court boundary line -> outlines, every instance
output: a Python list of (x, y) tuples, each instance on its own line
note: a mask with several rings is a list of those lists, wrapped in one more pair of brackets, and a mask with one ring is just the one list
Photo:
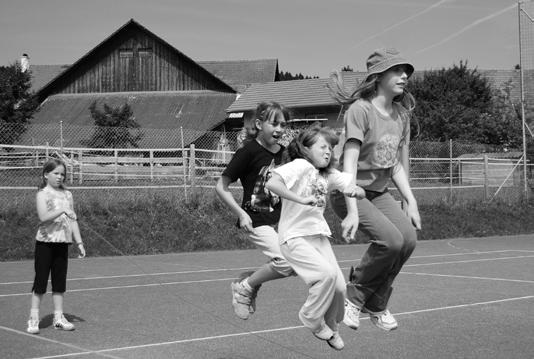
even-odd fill
[[(195, 274), (215, 272), (236, 271), (242, 271), (257, 268), (255, 267), (241, 267), (235, 268), (220, 268), (196, 270), (179, 271), (167, 272), (145, 273), (117, 275), (103, 276), (82, 277), (68, 278), (67, 282), (77, 281), (106, 279), (125, 278), (145, 277), (158, 276), (184, 274)], [(463, 256), (468, 255), (476, 255), (501, 253), (510, 252), (534, 252), (534, 251), (524, 250), (500, 250), (498, 251), (467, 252), (457, 253), (443, 254), (419, 256), (410, 257), (410, 259), (432, 258), (441, 257)], [(15, 281), (13, 282), (0, 282), (0, 285), (6, 285), (29, 284), (33, 283), (33, 281)], [(357, 262), (361, 259), (349, 259), (345, 260), (338, 260), (338, 263), (353, 262)]]
[[(7, 327), (0, 325), (0, 330), (2, 330), (21, 335), (40, 340), (59, 345), (78, 350), (82, 350), (84, 354), (83, 355), (91, 354), (95, 354), (99, 356), (115, 359), (123, 359), (116, 356), (110, 355), (112, 354), (101, 353), (72, 344), (66, 343), (49, 338), (32, 334), (27, 333), (19, 330)], [(60, 354), (61, 357), (66, 355), (70, 356), (75, 355), (80, 355), (78, 354), (71, 353), (67, 354)]]
[[(180, 281), (164, 282), (137, 284), (118, 286), (99, 287), (87, 288), (70, 289), (69, 293), (105, 290), (137, 288), (174, 285), (213, 282), (235, 280), (234, 276), (229, 278), (223, 278), (200, 280)], [(466, 263), (488, 261), (504, 260), (526, 258), (532, 258), (534, 255), (528, 256), (504, 257), (479, 259), (460, 261), (437, 262), (417, 264), (406, 264), (402, 267), (436, 266), (435, 265), (449, 264)], [(11, 297), (31, 295), (28, 291), (23, 293), (18, 293), (0, 294), (0, 298), (4, 298)], [(349, 267), (343, 267), (340, 269), (346, 269)]]
[(440, 274), (430, 273), (410, 272), (402, 271), (398, 274), (405, 274), (414, 275), (427, 276), (448, 277), (455, 278), (472, 279), (481, 280), (500, 281), (522, 283), (534, 284), (533, 280), (510, 279), (504, 278), (487, 277), (469, 276), (460, 275)]
[[(281, 331), (300, 329), (306, 328), (302, 325), (298, 326), (295, 326), (245, 332), (227, 334), (212, 336), (179, 340), (131, 346), (120, 347), (97, 350), (90, 353), (86, 352), (73, 353), (49, 356), (35, 357), (30, 359), (48, 359), (66, 357), (96, 353), (105, 353), (118, 351), (131, 350), (162, 346), (197, 342), (213, 340), (239, 336), (255, 335)], [(455, 305), (432, 308), (396, 313), (395, 316), (402, 316), (409, 315), (455, 309), (487, 305), (516, 301), (534, 299), (534, 295), (531, 296), (515, 297), (489, 301)], [(362, 318), (362, 320), (369, 319), (366, 317)]]

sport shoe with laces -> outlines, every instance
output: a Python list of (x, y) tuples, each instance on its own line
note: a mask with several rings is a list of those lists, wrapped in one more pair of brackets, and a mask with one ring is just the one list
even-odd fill
[(231, 282), (232, 299), (232, 303), (235, 313), (240, 319), (247, 320), (252, 312), (250, 312), (251, 306), (253, 293), (248, 291), (242, 284), (241, 282)]
[(27, 327), (26, 331), (31, 334), (37, 334), (40, 332), (39, 327), (39, 319), (34, 319), (30, 318), (27, 322)]
[(334, 334), (334, 333), (331, 328), (326, 325), (323, 322), (323, 324), (319, 330), (312, 333), (316, 336), (316, 337), (322, 340), (326, 340), (327, 341), (333, 338)]
[(53, 322), (53, 326), (56, 330), (57, 329), (68, 331), (71, 331), (75, 329), (75, 326), (67, 320), (64, 316), (65, 315), (62, 315), (58, 318), (54, 318)]
[(392, 314), (387, 309), (383, 311), (379, 312), (374, 312), (364, 309), (364, 313), (369, 313), (371, 322), (377, 327), (383, 330), (388, 331), (394, 330), (398, 328), (398, 323)]
[(352, 329), (356, 330), (359, 328), (360, 322), (359, 315), (360, 317), (361, 308), (360, 308), (351, 302), (347, 299), (345, 299), (345, 312), (343, 320), (344, 324), (351, 328)]
[(338, 331), (334, 331), (333, 333), (334, 333), (332, 337), (331, 338), (327, 340), (328, 345), (334, 349), (337, 350), (342, 350), (344, 347), (344, 342), (340, 335)]
[[(261, 284), (253, 288), (253, 291), (251, 297), (251, 304), (249, 308), (250, 315), (251, 314), (253, 314), (256, 310), (256, 300), (257, 294), (261, 286)], [(247, 271), (240, 273), (240, 274), (237, 281), (240, 282), (249, 277), (255, 272), (253, 271)]]

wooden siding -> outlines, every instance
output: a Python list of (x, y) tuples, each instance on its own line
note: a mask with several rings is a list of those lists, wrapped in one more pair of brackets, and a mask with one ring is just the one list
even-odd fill
[[(187, 58), (179, 54), (176, 50), (157, 38), (140, 30), (139, 28), (133, 27), (125, 30), (96, 50), (87, 60), (78, 64), (72, 72), (58, 83), (52, 93), (90, 93), (144, 91), (173, 91), (196, 90), (211, 90), (228, 92), (228, 88), (216, 82), (210, 73)], [(131, 56), (121, 56), (121, 51), (129, 50)]]

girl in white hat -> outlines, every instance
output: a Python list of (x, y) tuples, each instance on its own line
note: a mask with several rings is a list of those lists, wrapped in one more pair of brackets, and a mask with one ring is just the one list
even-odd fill
[[(366, 197), (359, 201), (335, 191), (331, 196), (334, 211), (342, 220), (342, 235), (348, 241), (355, 238), (357, 227), (369, 235), (371, 243), (358, 265), (351, 269), (347, 286), (344, 323), (355, 330), (359, 327), (360, 312), (368, 313), (373, 324), (386, 331), (397, 329), (398, 323), (388, 309), (393, 281), (415, 248), (417, 238), (416, 229), (422, 228), (417, 204), (409, 184), (407, 163), (410, 128), (410, 116), (416, 102), (405, 87), (415, 68), (394, 49), (377, 49), (367, 59), (367, 77), (351, 94), (345, 91), (340, 74), (333, 74), (330, 89), (335, 99), (342, 104), (350, 104), (344, 119), (346, 141), (344, 145), (340, 163), (342, 171), (352, 173), (356, 178), (358, 185), (365, 189)], [(388, 191), (387, 184), (392, 179), (403, 199), (403, 209)]]

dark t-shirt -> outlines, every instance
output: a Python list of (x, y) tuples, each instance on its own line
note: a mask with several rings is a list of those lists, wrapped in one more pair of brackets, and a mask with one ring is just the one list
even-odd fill
[(251, 140), (236, 152), (227, 166), (222, 175), (229, 178), (233, 182), (240, 180), (243, 188), (243, 196), (242, 207), (250, 216), (254, 227), (277, 224), (280, 218), (281, 202), (279, 197), (265, 188), (265, 184), (271, 176), (271, 170), (282, 163), (283, 146), (277, 153), (272, 153), (259, 144), (256, 140)]

